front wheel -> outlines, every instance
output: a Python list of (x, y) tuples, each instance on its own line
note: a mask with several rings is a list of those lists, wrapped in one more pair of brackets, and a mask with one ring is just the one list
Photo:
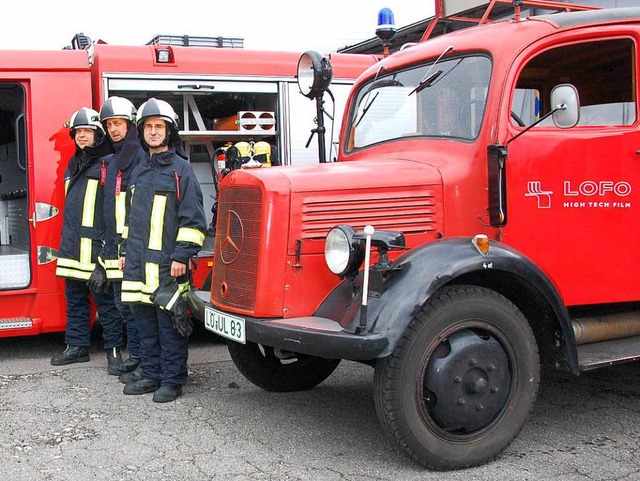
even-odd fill
[(238, 369), (250, 382), (267, 391), (276, 392), (286, 392), (308, 390), (319, 384), (331, 375), (340, 363), (340, 359), (327, 359), (308, 355), (278, 351), (273, 348), (250, 342), (244, 344), (228, 341), (228, 347), (231, 358)]
[(495, 291), (473, 286), (450, 286), (435, 294), (423, 307), (412, 321), (392, 354), (377, 361), (374, 379), (374, 396), (377, 413), (384, 430), (397, 444), (399, 448), (422, 465), (433, 469), (448, 470), (476, 466), (492, 459), (511, 443), (522, 427), (535, 401), (539, 383), (539, 362), (536, 342), (528, 322), (516, 306)]

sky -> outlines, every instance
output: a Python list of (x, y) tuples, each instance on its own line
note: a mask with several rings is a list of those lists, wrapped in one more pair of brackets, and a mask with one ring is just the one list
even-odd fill
[(0, 31), (0, 49), (32, 49), (59, 50), (68, 45), (75, 34), (82, 32), (94, 41), (100, 39), (109, 44), (124, 45), (144, 45), (157, 35), (223, 36), (244, 39), (244, 49), (298, 51), (315, 50), (327, 53), (375, 37), (379, 9), (386, 7), (393, 11), (397, 28), (434, 16), (434, 2), (427, 0), (242, 0), (229, 1), (211, 0), (114, 0), (85, 2), (62, 0), (43, 2), (39, 0), (4, 1), (2, 7), (2, 27)]

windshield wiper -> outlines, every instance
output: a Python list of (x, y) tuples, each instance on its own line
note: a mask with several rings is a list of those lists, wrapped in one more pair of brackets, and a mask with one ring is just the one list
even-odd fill
[(444, 70), (438, 70), (428, 77), (422, 79), (416, 87), (410, 92), (409, 91), (408, 97), (415, 93), (418, 93), (424, 89), (431, 86), (436, 79), (441, 76)]
[(431, 72), (436, 65), (444, 55), (453, 50), (454, 50), (454, 46), (450, 45), (443, 51), (430, 67), (418, 84), (408, 95), (409, 96), (415, 93), (420, 91), (429, 86), (443, 73), (441, 70), (434, 73), (434, 76), (430, 75)]
[(376, 93), (373, 97), (363, 109), (361, 114), (357, 121), (354, 124), (354, 128), (356, 128), (365, 116), (372, 105), (377, 98), (380, 92), (376, 92)]

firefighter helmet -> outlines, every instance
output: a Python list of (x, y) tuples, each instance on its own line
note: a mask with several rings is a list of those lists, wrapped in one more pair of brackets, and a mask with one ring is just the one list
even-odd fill
[(100, 121), (104, 124), (108, 119), (119, 118), (125, 119), (131, 122), (133, 122), (135, 118), (136, 110), (133, 104), (126, 98), (116, 96), (112, 96), (106, 100), (100, 110)]
[(137, 121), (138, 128), (143, 124), (145, 119), (151, 117), (159, 117), (166, 121), (169, 127), (176, 131), (179, 130), (178, 122), (179, 120), (177, 115), (174, 110), (168, 102), (159, 99), (151, 98), (142, 104), (138, 110)]
[(75, 132), (77, 128), (88, 128), (96, 131), (98, 137), (105, 134), (102, 124), (99, 122), (100, 117), (98, 112), (92, 109), (83, 106), (81, 109), (77, 111), (72, 115), (69, 123), (70, 129), (70, 134), (72, 138), (75, 138)]
[(181, 141), (179, 135), (178, 117), (174, 110), (168, 102), (159, 99), (151, 98), (142, 104), (138, 110), (137, 121), (139, 136), (143, 143), (143, 145), (147, 145), (144, 139), (144, 120), (151, 117), (158, 117), (165, 121), (168, 132), (162, 144), (163, 145), (179, 145)]

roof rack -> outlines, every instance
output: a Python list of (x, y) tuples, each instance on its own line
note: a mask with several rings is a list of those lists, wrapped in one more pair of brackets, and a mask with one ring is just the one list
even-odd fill
[(182, 35), (156, 35), (153, 39), (146, 44), (147, 45), (180, 46), (204, 47), (227, 48), (243, 48), (243, 38), (236, 38), (219, 36), (215, 37)]
[(570, 3), (572, 1), (524, 0), (435, 0), (435, 15), (428, 25), (421, 38), (421, 42), (434, 37), (476, 25), (488, 23), (510, 17), (519, 20), (523, 9), (543, 10), (547, 13), (566, 11), (573, 11), (596, 10), (602, 8), (592, 6)]

